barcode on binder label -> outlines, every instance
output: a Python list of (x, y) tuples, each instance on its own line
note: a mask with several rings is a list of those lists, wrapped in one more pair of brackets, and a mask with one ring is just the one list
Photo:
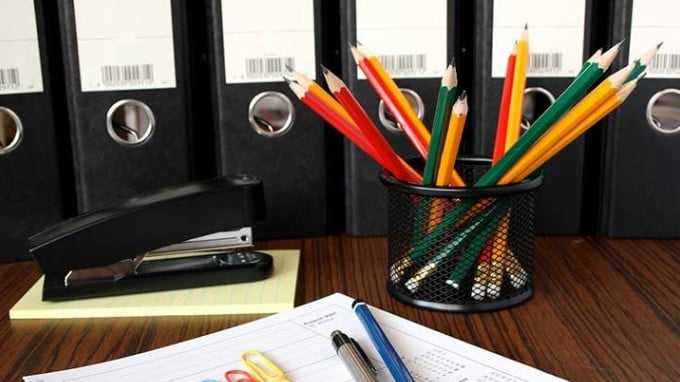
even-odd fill
[(0, 94), (15, 94), (41, 92), (43, 90), (41, 60), (37, 32), (38, 34), (34, 5), (34, 1), (0, 1)]
[(648, 71), (653, 74), (680, 74), (680, 54), (668, 54), (658, 53), (655, 57), (651, 62), (648, 67)]
[(562, 53), (531, 53), (529, 59), (528, 73), (559, 73), (562, 69), (562, 61), (563, 57)]
[[(393, 0), (387, 1), (363, 0), (356, 0), (356, 39), (375, 55), (389, 74), (394, 78), (441, 78), (451, 57), (447, 57), (447, 0), (420, 1), (414, 8), (412, 0)], [(363, 72), (357, 68), (357, 79), (366, 79)]]
[(573, 77), (579, 72), (583, 64), (584, 56), (589, 56), (588, 52), (584, 52), (586, 8), (586, 0), (562, 0), (556, 1), (534, 0), (494, 0), (493, 9), (492, 46), (475, 46), (474, 48), (489, 52), (492, 58), (491, 73), (494, 78), (505, 78), (508, 59), (514, 44), (521, 36), (524, 26), (528, 23), (529, 41), (529, 59), (527, 70), (527, 77)]
[(105, 86), (131, 85), (148, 84), (153, 83), (154, 78), (153, 65), (151, 64), (143, 64), (141, 65), (106, 65), (101, 67), (102, 83)]
[(267, 57), (265, 58), (248, 58), (245, 62), (245, 73), (247, 77), (251, 79), (258, 78), (274, 78), (278, 81), (283, 74), (287, 72), (286, 66), (295, 67), (295, 57)]
[(176, 88), (176, 75), (171, 0), (73, 0), (80, 81), (82, 92), (155, 89)]
[(387, 71), (390, 75), (420, 74), (425, 72), (427, 68), (427, 54), (382, 54), (377, 56), (382, 65)]
[(19, 72), (18, 68), (8, 68), (6, 69), (0, 69), (0, 89), (15, 88), (20, 86)]
[(223, 48), (225, 84), (269, 82), (283, 82), (283, 75), (288, 72), (286, 68), (287, 65), (313, 79), (317, 70), (314, 19), (314, 0), (290, 0), (282, 1), (260, 0), (230, 0), (221, 2), (223, 35), (214, 37), (223, 39)]

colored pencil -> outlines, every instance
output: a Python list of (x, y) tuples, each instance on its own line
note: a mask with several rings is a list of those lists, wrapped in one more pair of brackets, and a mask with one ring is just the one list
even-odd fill
[(404, 179), (413, 183), (418, 183), (422, 182), (422, 177), (397, 155), (389, 144), (379, 131), (366, 112), (349, 90), (346, 85), (341, 79), (326, 68), (323, 68), (323, 73), (330, 91), (344, 109), (376, 149), (383, 158), (384, 162), (390, 165), (385, 167), (398, 179)]
[(452, 108), (448, 127), (444, 145), (442, 152), (438, 170), (437, 171), (436, 186), (448, 186), (451, 182), (451, 178), (458, 153), (468, 109), (467, 98), (466, 92), (464, 90)]
[(626, 82), (630, 81), (639, 77), (646, 69), (646, 68), (653, 59), (656, 54), (663, 44), (663, 42), (659, 42), (656, 46), (651, 48), (644, 53), (640, 58), (635, 61), (635, 65), (636, 64), (634, 69), (626, 80)]
[(501, 178), (497, 183), (501, 185), (510, 183), (516, 179), (518, 175), (539, 157), (557, 143), (561, 138), (565, 136), (577, 126), (579, 122), (585, 119), (610, 97), (614, 96), (625, 80), (634, 68), (634, 64), (631, 64), (611, 75), (599, 85), (564, 116), (525, 153)]
[(441, 81), (433, 123), (428, 155), (423, 174), (423, 184), (430, 186), (435, 184), (437, 171), (440, 161), (441, 155), (444, 145), (444, 141), (449, 123), (452, 107), (456, 99), (457, 82), (457, 75), (454, 62), (452, 59)]
[(372, 66), (384, 82), (390, 92), (394, 95), (399, 107), (398, 112), (403, 113), (408, 121), (409, 127), (415, 130), (415, 134), (422, 142), (426, 147), (429, 145), (430, 136), (429, 132), (422, 121), (417, 116), (415, 112), (397, 85), (384, 68), (377, 57), (373, 54), (364, 46), (358, 43), (357, 48), (368, 60), (370, 65)]
[[(620, 42), (600, 56), (594, 65), (590, 65), (581, 72), (569, 86), (556, 100), (533, 124), (503, 156), (500, 160), (475, 183), (476, 187), (494, 186), (500, 179), (529, 148), (570, 108), (574, 105), (597, 80), (610, 65), (620, 49)], [(454, 214), (449, 213), (452, 217)]]
[(399, 104), (396, 93), (391, 92), (386, 84), (376, 70), (374, 66), (368, 58), (354, 46), (351, 46), (351, 51), (355, 61), (361, 70), (366, 76), (368, 81), (389, 110), (392, 114), (422, 158), (426, 160), (429, 142), (425, 141), (420, 137), (405, 112)]
[(505, 151), (507, 152), (512, 145), (519, 139), (521, 126), (523, 100), (526, 83), (526, 76), (529, 58), (528, 26), (526, 24), (517, 45), (516, 61), (514, 67), (509, 109), (508, 112), (505, 143)]
[(603, 118), (621, 105), (636, 87), (638, 82), (643, 77), (638, 78), (623, 85), (616, 94), (611, 97), (598, 107), (598, 109), (588, 115), (586, 119), (582, 120), (578, 125), (569, 130), (568, 134), (564, 136), (555, 144), (542, 154), (514, 178), (515, 183), (525, 178), (532, 173), (555, 155)]
[(513, 83), (517, 53), (517, 42), (515, 42), (512, 52), (508, 58), (506, 70), (506, 74), (503, 87), (497, 124), (495, 141), (492, 159), (492, 164), (495, 164), (505, 152), (505, 147), (508, 118), (508, 114), (510, 106), (510, 101)]
[(370, 156), (382, 166), (389, 169), (389, 163), (382, 157), (378, 154), (366, 136), (358, 129), (353, 125), (351, 125), (336, 113), (332, 108), (301, 85), (291, 80), (288, 84), (291, 89), (300, 100), (317, 114), (343, 134), (351, 141)]
[(291, 66), (286, 66), (295, 80), (302, 86), (307, 89), (318, 98), (328, 105), (339, 115), (349, 123), (354, 125), (354, 122), (346, 110), (317, 83), (307, 77), (303, 74), (295, 70)]

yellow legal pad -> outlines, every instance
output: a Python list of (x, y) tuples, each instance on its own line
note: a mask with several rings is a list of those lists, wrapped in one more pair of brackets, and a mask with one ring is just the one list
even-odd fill
[(266, 252), (274, 258), (273, 273), (268, 279), (256, 282), (157, 292), (59, 302), (45, 302), (41, 300), (44, 276), (20, 299), (10, 311), (10, 319), (49, 319), (72, 318), (164, 316), (197, 315), (252, 314), (277, 313), (293, 308), (300, 255), (300, 250), (272, 250)]

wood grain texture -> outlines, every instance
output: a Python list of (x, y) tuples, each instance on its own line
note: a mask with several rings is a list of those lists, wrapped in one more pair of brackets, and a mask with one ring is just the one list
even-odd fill
[[(355, 238), (343, 236), (272, 241), (258, 244), (261, 249), (301, 248), (302, 254), (296, 304), (300, 304), (337, 292), (363, 298), (373, 305), (502, 355), (573, 381), (680, 381), (678, 366), (680, 350), (680, 293), (677, 288), (680, 271), (680, 241), (628, 240), (579, 237), (542, 237), (537, 240), (536, 257), (535, 296), (527, 303), (505, 311), (480, 314), (454, 314), (436, 313), (407, 306), (390, 297), (385, 287), (387, 252), (387, 241), (383, 238)], [(261, 316), (223, 316), (9, 321), (7, 311), (41, 274), (34, 263), (0, 264), (0, 381), (19, 381), (23, 375), (74, 367), (110, 360), (190, 339), (253, 320)]]

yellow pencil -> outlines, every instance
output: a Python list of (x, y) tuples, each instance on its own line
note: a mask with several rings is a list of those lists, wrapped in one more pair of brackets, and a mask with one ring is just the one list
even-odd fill
[(517, 54), (515, 64), (515, 70), (513, 75), (513, 79), (510, 103), (506, 133), (505, 146), (506, 153), (513, 144), (519, 139), (522, 114), (522, 109), (524, 94), (526, 83), (526, 74), (528, 65), (529, 51), (528, 27), (526, 24), (521, 37), (517, 43)]
[(576, 105), (563, 117), (522, 156), (503, 176), (497, 184), (502, 185), (510, 183), (516, 179), (532, 163), (558, 142), (561, 138), (565, 136), (575, 127), (609, 98), (615, 94), (635, 67), (631, 64), (611, 75)]
[(466, 92), (464, 90), (453, 106), (451, 115), (439, 166), (437, 173), (436, 186), (448, 186), (451, 182), (453, 170), (456, 160), (461, 140), (468, 109)]
[(554, 145), (541, 155), (521, 172), (513, 181), (517, 182), (524, 179), (550, 159), (560, 151), (580, 136), (588, 129), (614, 110), (619, 107), (632, 92), (641, 78), (639, 78), (628, 82), (622, 86), (616, 94), (612, 96), (599, 106), (597, 110), (590, 114), (575, 127), (572, 129)]

